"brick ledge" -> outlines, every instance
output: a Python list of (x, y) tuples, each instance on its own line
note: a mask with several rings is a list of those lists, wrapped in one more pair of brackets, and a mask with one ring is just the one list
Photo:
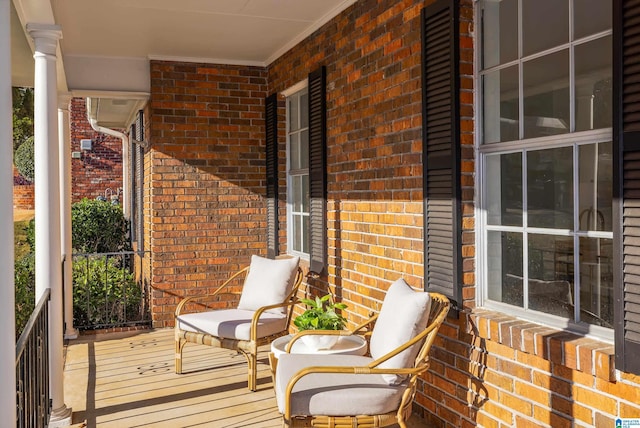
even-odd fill
[(591, 375), (609, 382), (615, 381), (615, 350), (613, 345), (566, 331), (547, 327), (498, 312), (481, 309), (476, 309), (468, 315), (467, 332), (512, 348), (518, 351), (533, 355), (545, 359), (554, 364), (558, 364)]

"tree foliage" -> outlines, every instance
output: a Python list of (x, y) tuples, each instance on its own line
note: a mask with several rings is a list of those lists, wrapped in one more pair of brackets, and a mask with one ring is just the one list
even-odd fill
[(32, 135), (26, 139), (14, 152), (14, 163), (21, 176), (26, 179), (33, 182), (35, 177), (34, 154), (34, 140)]
[(34, 136), (34, 92), (32, 88), (28, 88), (12, 87), (13, 114), (13, 145), (14, 151), (29, 138)]

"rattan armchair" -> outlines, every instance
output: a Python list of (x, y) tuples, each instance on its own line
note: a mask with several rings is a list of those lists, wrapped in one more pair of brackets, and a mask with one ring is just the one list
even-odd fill
[[(211, 294), (202, 296), (193, 296), (183, 299), (178, 305), (175, 312), (175, 373), (182, 374), (183, 347), (189, 342), (238, 351), (244, 355), (248, 364), (248, 387), (252, 392), (256, 390), (258, 348), (288, 333), (288, 329), (294, 306), (297, 301), (296, 296), (303, 277), (302, 271), (298, 265), (299, 258), (280, 259), (274, 260), (253, 256), (250, 265), (235, 273)], [(239, 300), (237, 307), (232, 309), (207, 310), (199, 312), (186, 313), (187, 305), (197, 299), (209, 301), (226, 294), (235, 295)], [(241, 292), (233, 291), (233, 287), (245, 276)]]
[[(341, 428), (364, 427), (383, 427), (395, 424), (406, 428), (405, 420), (410, 416), (418, 379), (429, 367), (429, 353), (438, 331), (449, 310), (449, 300), (441, 294), (416, 292), (410, 289), (403, 280), (399, 280), (390, 287), (375, 325), (371, 339), (371, 356), (335, 355), (284, 354), (280, 356), (275, 377), (276, 397), (285, 427), (326, 427)], [(415, 301), (414, 297), (427, 301), (426, 306), (421, 303), (407, 310)], [(421, 304), (425, 314), (420, 314), (418, 308)], [(393, 342), (399, 340), (403, 342), (397, 346)], [(407, 326), (415, 331), (407, 333)]]

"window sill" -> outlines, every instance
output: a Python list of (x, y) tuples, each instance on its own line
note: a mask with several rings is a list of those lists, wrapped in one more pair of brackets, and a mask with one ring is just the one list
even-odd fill
[(468, 315), (469, 321), (467, 324), (470, 334), (474, 334), (484, 339), (490, 340), (522, 352), (542, 358), (553, 364), (562, 365), (570, 369), (585, 373), (610, 382), (616, 380), (615, 371), (615, 351), (613, 345), (565, 331), (547, 327), (497, 312), (481, 309), (476, 309)]

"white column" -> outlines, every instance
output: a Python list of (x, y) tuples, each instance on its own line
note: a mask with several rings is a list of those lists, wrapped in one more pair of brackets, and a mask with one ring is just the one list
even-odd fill
[(71, 215), (72, 193), (71, 186), (72, 177), (71, 156), (71, 138), (69, 104), (71, 100), (71, 95), (60, 96), (58, 114), (59, 144), (60, 175), (61, 191), (60, 199), (61, 211), (61, 250), (63, 261), (63, 271), (64, 331), (64, 339), (77, 339), (78, 333), (73, 324), (73, 299), (72, 242)]
[(3, 375), (0, 390), (0, 415), (14, 415), (3, 419), (5, 426), (12, 428), (16, 426), (16, 413), (15, 328), (14, 262), (14, 256), (13, 245), (7, 245), (14, 242), (13, 223), (13, 202), (9, 203), (13, 198), (12, 157), (12, 121), (11, 62), (10, 43), (11, 39), (10, 24), (10, 0), (0, 0), (0, 143), (0, 199), (5, 202), (0, 204), (0, 239), (5, 245), (0, 246), (0, 305), (0, 371)]
[(120, 204), (123, 210), (123, 215), (127, 220), (131, 220), (130, 215), (130, 202), (129, 200), (131, 179), (130, 176), (130, 155), (129, 151), (130, 147), (129, 141), (133, 140), (134, 136), (132, 134), (129, 139), (122, 139), (122, 172), (123, 180), (122, 193), (120, 199)]
[(52, 412), (49, 427), (69, 426), (71, 422), (71, 411), (64, 403), (63, 372), (64, 368), (63, 351), (62, 261), (61, 246), (60, 186), (57, 101), (56, 48), (62, 35), (59, 25), (27, 24), (27, 29), (35, 44), (34, 108), (35, 174), (35, 233), (36, 249), (35, 253), (36, 273), (36, 302), (40, 299), (46, 288), (50, 288), (51, 295), (49, 319), (50, 386), (52, 405)]

